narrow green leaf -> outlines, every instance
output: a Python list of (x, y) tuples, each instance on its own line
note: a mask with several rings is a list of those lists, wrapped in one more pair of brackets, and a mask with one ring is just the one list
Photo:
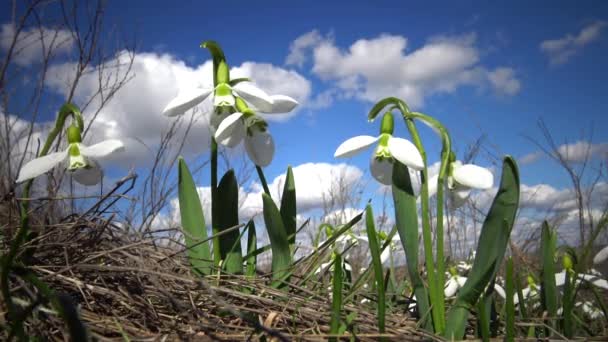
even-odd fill
[(477, 316), (478, 314), (477, 324), (478, 336), (482, 338), (483, 341), (489, 341), (490, 335), (490, 322), (491, 300), (491, 296), (482, 296), (480, 300), (477, 304)]
[(369, 203), (366, 207), (366, 228), (374, 272), (376, 284), (376, 288), (378, 297), (378, 328), (380, 333), (384, 333), (385, 329), (385, 314), (386, 310), (384, 281), (382, 263), (380, 257), (381, 253), (379, 244), (377, 238), (377, 233), (375, 228), (373, 212)]
[(189, 260), (195, 273), (206, 275), (211, 273), (212, 262), (209, 244), (207, 241), (207, 231), (203, 211), (197, 189), (191, 174), (183, 158), (180, 157), (178, 161), (178, 198), (180, 210), (181, 221)]
[(463, 339), (468, 313), (463, 312), (463, 308), (473, 308), (486, 287), (493, 279), (503, 259), (517, 211), (519, 201), (520, 185), (518, 169), (516, 163), (513, 158), (507, 155), (504, 159), (500, 186), (484, 222), (479, 239), (475, 260), (468, 278), (463, 287), (460, 291), (456, 301), (448, 313), (448, 320), (444, 337), (451, 339)]
[(282, 287), (283, 285), (282, 280), (287, 280), (292, 262), (292, 257), (288, 240), (280, 213), (274, 202), (270, 196), (264, 193), (262, 194), (263, 202), (263, 211), (265, 223), (269, 238), (272, 251), (272, 261), (273, 287)]
[(288, 237), (291, 250), (294, 251), (296, 238), (296, 214), (297, 216), (296, 207), (296, 191), (293, 173), (291, 166), (289, 166), (286, 175), (284, 187), (281, 202), (280, 211), (286, 233)]
[[(332, 286), (332, 310), (330, 326), (330, 334), (338, 334), (340, 329), (341, 324), (342, 296), (343, 270), (342, 272), (342, 258), (340, 254), (336, 253), (333, 264), (334, 270)], [(333, 341), (339, 340), (335, 337), (333, 337), (328, 340)]]
[[(552, 321), (548, 322), (551, 326), (555, 327), (555, 320), (557, 313), (557, 291), (555, 279), (555, 264), (556, 240), (557, 236), (550, 228), (547, 221), (544, 221), (542, 225), (541, 238), (541, 258), (542, 262), (541, 279), (541, 300), (542, 308), (547, 311), (548, 314)], [(549, 329), (545, 329), (546, 333), (549, 334)]]
[(562, 329), (564, 336), (570, 339), (574, 336), (574, 321), (573, 314), (575, 303), (575, 296), (573, 292), (573, 284), (571, 275), (571, 271), (565, 270), (566, 275), (565, 278), (564, 290), (562, 302), (563, 304), (563, 312)]
[(247, 249), (247, 253), (248, 257), (246, 259), (246, 276), (252, 277), (256, 275), (257, 256), (253, 253), (257, 248), (257, 236), (255, 224), (252, 218), (248, 223), (246, 229), (248, 230)]
[[(238, 186), (234, 171), (230, 169), (221, 179), (218, 186), (218, 203), (221, 209), (219, 213), (218, 222), (218, 228), (220, 232), (239, 225), (238, 214)], [(240, 233), (237, 229), (230, 232), (219, 236), (219, 247), (220, 253), (226, 272), (233, 274), (241, 274), (243, 271), (243, 266), (242, 251), (239, 237)]]
[[(420, 275), (418, 258), (419, 246), (418, 214), (416, 203), (416, 197), (412, 188), (408, 167), (401, 163), (395, 162), (393, 168), (393, 184), (392, 188), (395, 212), (396, 225), (406, 257), (408, 273), (416, 298), (417, 310), (421, 317), (429, 311), (428, 292)], [(427, 318), (422, 326), (426, 329), (432, 331), (432, 320)]]
[(505, 338), (506, 342), (510, 342), (514, 341), (515, 335), (515, 316), (514, 293), (514, 279), (513, 260), (511, 256), (507, 261), (506, 268), (506, 308), (505, 319), (506, 325), (505, 329), (506, 334)]

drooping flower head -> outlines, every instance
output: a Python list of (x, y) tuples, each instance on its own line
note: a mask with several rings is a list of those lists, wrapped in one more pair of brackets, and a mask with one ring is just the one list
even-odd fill
[(379, 182), (386, 185), (392, 185), (392, 177), (393, 163), (396, 160), (415, 170), (422, 170), (425, 166), (421, 155), (415, 145), (406, 139), (398, 138), (393, 136), (394, 126), (393, 117), (391, 111), (384, 114), (380, 130), (380, 135), (376, 137), (364, 135), (353, 137), (343, 142), (337, 149), (334, 155), (337, 158), (346, 158), (357, 154), (378, 142), (378, 144), (372, 156), (370, 163), (370, 170), (374, 178)]
[(84, 145), (81, 141), (81, 132), (79, 127), (75, 125), (71, 125), (67, 128), (68, 148), (64, 151), (56, 152), (31, 160), (22, 167), (16, 182), (19, 183), (34, 178), (47, 172), (57, 165), (63, 162), (66, 163), (66, 168), (77, 182), (84, 185), (94, 185), (99, 183), (103, 176), (103, 171), (95, 159), (104, 157), (124, 149), (124, 144), (119, 140), (113, 139), (107, 140), (91, 146)]
[[(218, 143), (228, 147), (234, 147), (244, 140), (246, 152), (255, 165), (262, 167), (269, 165), (274, 155), (275, 147), (273, 139), (269, 132), (267, 122), (253, 111), (242, 99), (236, 97), (235, 104), (237, 112), (229, 115), (220, 123), (215, 134), (215, 138)], [(271, 108), (272, 112), (275, 113), (292, 110), (297, 105), (296, 101), (286, 96), (282, 96), (280, 103), (281, 108)]]

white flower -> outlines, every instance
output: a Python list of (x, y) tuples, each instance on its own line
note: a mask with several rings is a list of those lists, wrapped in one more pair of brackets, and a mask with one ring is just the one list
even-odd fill
[(467, 279), (468, 278), (457, 275), (452, 275), (448, 280), (445, 285), (444, 290), (444, 296), (447, 298), (453, 297), (457, 292), (459, 289), (463, 287)]
[(113, 153), (124, 149), (124, 145), (120, 140), (111, 139), (91, 146), (87, 146), (78, 142), (70, 143), (65, 151), (51, 153), (45, 156), (33, 159), (24, 165), (20, 171), (18, 178), (16, 182), (22, 182), (34, 178), (47, 172), (60, 163), (65, 162), (67, 170), (73, 173), (71, 174), (77, 182), (84, 185), (95, 185), (102, 179), (103, 172), (94, 158), (103, 158)]
[(595, 265), (603, 263), (604, 261), (608, 259), (608, 246), (606, 246), (596, 254), (593, 260), (593, 262)]
[[(488, 169), (472, 164), (467, 164), (463, 165), (460, 161), (456, 161), (450, 164), (450, 169), (447, 181), (447, 185), (451, 196), (452, 202), (456, 208), (463, 205), (470, 194), (471, 189), (487, 190), (493, 186), (493, 175)], [(429, 197), (433, 196), (437, 191), (437, 187), (438, 175), (431, 177), (428, 184), (429, 188)]]
[[(257, 108), (258, 110), (271, 112), (274, 104), (274, 99), (265, 92), (249, 82), (240, 82), (233, 86), (226, 83), (220, 83), (215, 88), (211, 87), (199, 87), (182, 91), (164, 108), (163, 114), (169, 116), (174, 116), (183, 114), (188, 110), (199, 104), (213, 93), (213, 103), (214, 107), (223, 106), (235, 106), (235, 96), (240, 97)], [(276, 99), (280, 102), (280, 97)]]
[(370, 164), (370, 169), (373, 176), (377, 181), (388, 186), (392, 184), (392, 178), (393, 162), (395, 159), (409, 167), (416, 170), (422, 170), (424, 166), (422, 157), (415, 145), (408, 140), (394, 137), (388, 133), (382, 133), (376, 137), (364, 135), (353, 137), (343, 142), (337, 149), (334, 155), (337, 158), (346, 158), (357, 154), (380, 141), (372, 157)]
[[(231, 148), (237, 146), (241, 141), (245, 140), (245, 149), (250, 159), (258, 166), (263, 167), (269, 165), (272, 160), (274, 155), (275, 147), (272, 137), (268, 131), (266, 122), (261, 118), (254, 114), (252, 110), (244, 109), (245, 113), (239, 112), (231, 114), (221, 121), (215, 133), (215, 138), (217, 142)], [(273, 95), (273, 105), (266, 109), (268, 113), (284, 113), (293, 110), (298, 103), (297, 101), (287, 96), (281, 95)]]

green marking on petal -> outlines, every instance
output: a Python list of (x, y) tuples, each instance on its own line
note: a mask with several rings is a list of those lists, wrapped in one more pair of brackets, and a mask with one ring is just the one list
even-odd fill
[(215, 97), (214, 102), (215, 106), (230, 106), (234, 105), (234, 97), (232, 94), (232, 89), (229, 84), (225, 83), (219, 83), (215, 89)]
[(389, 150), (388, 146), (388, 142), (391, 136), (390, 134), (386, 133), (382, 133), (380, 136), (379, 143), (377, 148), (375, 152), (375, 158), (382, 160), (386, 158), (392, 160), (392, 156)]
[(68, 170), (71, 171), (84, 168), (88, 168), (89, 164), (84, 156), (80, 152), (79, 143), (71, 143), (68, 148), (69, 161)]

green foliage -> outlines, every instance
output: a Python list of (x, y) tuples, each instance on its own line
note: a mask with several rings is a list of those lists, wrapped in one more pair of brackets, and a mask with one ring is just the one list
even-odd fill
[(253, 253), (257, 248), (257, 234), (255, 224), (252, 218), (248, 223), (246, 227), (248, 233), (247, 242), (247, 255), (245, 259), (246, 265), (246, 270), (245, 272), (246, 276), (251, 277), (255, 276), (256, 272), (257, 259), (257, 255)]
[(289, 243), (281, 215), (279, 211), (271, 197), (265, 193), (262, 194), (263, 200), (263, 214), (266, 227), (270, 241), (272, 252), (272, 269), (273, 287), (280, 287), (284, 286), (283, 281), (286, 281), (290, 273), (292, 261), (292, 255), (290, 250)]
[(293, 173), (291, 166), (289, 166), (287, 170), (283, 192), (281, 200), (280, 212), (289, 242), (291, 251), (294, 251), (296, 238), (296, 214), (297, 216), (296, 207), (296, 191)]
[[(218, 218), (218, 229), (221, 234), (218, 239), (221, 258), (226, 272), (233, 274), (238, 274), (242, 273), (243, 265), (242, 253), (239, 230), (234, 228), (239, 225), (238, 216), (238, 210), (239, 206), (238, 199), (238, 184), (233, 170), (229, 170), (222, 178), (218, 186), (218, 203), (220, 208)], [(228, 228), (233, 230), (224, 233)]]
[[(547, 221), (544, 221), (542, 225), (541, 240), (541, 259), (542, 263), (541, 278), (541, 300), (542, 308), (547, 311), (550, 318), (556, 318), (558, 306), (557, 301), (557, 291), (555, 277), (555, 255), (556, 251), (557, 235), (549, 226)], [(550, 322), (551, 327), (555, 325), (554, 322)], [(547, 328), (546, 333), (550, 332)]]
[(508, 156), (503, 160), (501, 183), (483, 225), (478, 243), (476, 257), (467, 281), (460, 291), (455, 303), (449, 311), (446, 329), (443, 336), (449, 339), (462, 339), (465, 329), (470, 307), (474, 307), (486, 287), (493, 279), (504, 256), (517, 211), (519, 201), (520, 185), (518, 169), (514, 159)]
[(505, 331), (506, 334), (505, 339), (506, 342), (510, 342), (514, 341), (515, 335), (515, 310), (514, 297), (515, 289), (514, 282), (515, 284), (513, 265), (513, 261), (512, 257), (508, 257), (506, 265), (506, 297), (505, 302), (506, 306), (505, 315), (505, 320), (506, 324)]
[(184, 160), (180, 157), (178, 163), (178, 196), (182, 226), (189, 260), (195, 273), (203, 275), (210, 274), (212, 265), (209, 243), (207, 241), (207, 231), (205, 225), (205, 221), (200, 199), (194, 182), (191, 174)]
[[(334, 258), (334, 262), (333, 264), (334, 270), (332, 286), (332, 310), (330, 326), (330, 334), (340, 334), (341, 321), (342, 299), (342, 285), (343, 281), (342, 258), (340, 254), (336, 253)], [(339, 339), (332, 337), (329, 341), (336, 341)]]
[(369, 204), (366, 207), (366, 228), (374, 272), (376, 287), (378, 298), (378, 324), (379, 332), (383, 333), (385, 329), (385, 315), (386, 309), (385, 288), (384, 284), (382, 263), (380, 258), (381, 254), (380, 247), (377, 239), (377, 235), (374, 222), (373, 210)]
[[(430, 317), (429, 312), (430, 308), (429, 306), (427, 290), (420, 275), (418, 258), (419, 244), (418, 217), (416, 202), (416, 196), (413, 191), (409, 172), (407, 166), (395, 161), (393, 168), (393, 184), (392, 189), (394, 204), (396, 225), (405, 253), (407, 261), (408, 274), (412, 284), (413, 290), (417, 300), (416, 305), (421, 317)], [(433, 328), (431, 319), (425, 319), (424, 327), (429, 330)]]

